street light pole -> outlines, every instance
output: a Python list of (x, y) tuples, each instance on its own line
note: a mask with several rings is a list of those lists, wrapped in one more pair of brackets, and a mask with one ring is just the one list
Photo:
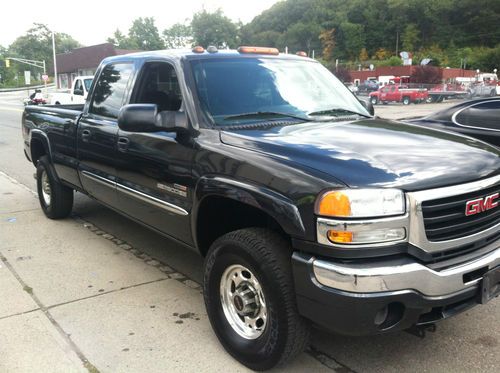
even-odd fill
[(55, 40), (55, 35), (53, 30), (52, 33), (52, 39), (53, 57), (54, 75), (56, 91), (58, 88), (58, 84), (57, 65), (56, 57)]

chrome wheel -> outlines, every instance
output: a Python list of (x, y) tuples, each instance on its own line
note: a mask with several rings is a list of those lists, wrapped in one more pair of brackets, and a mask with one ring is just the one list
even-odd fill
[(227, 320), (235, 332), (242, 337), (246, 339), (256, 339), (262, 335), (267, 325), (267, 309), (262, 288), (258, 280), (252, 272), (242, 265), (230, 265), (224, 272), (221, 279), (220, 288), (220, 295), (223, 311)]
[(47, 206), (50, 206), (51, 200), (51, 188), (48, 175), (45, 169), (42, 173), (41, 179), (42, 191), (42, 196), (44, 201)]

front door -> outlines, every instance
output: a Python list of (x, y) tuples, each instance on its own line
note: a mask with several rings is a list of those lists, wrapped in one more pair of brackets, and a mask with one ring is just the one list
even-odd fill
[[(177, 135), (171, 132), (135, 133), (118, 130), (118, 143), (117, 188), (120, 207), (127, 214), (166, 234), (184, 242), (192, 244), (192, 238), (189, 223), (194, 183), (191, 173), (191, 166), (195, 152), (192, 145), (179, 139)], [(144, 65), (130, 103), (148, 103), (157, 104), (159, 112), (164, 110), (173, 111), (183, 110), (182, 96), (174, 66), (165, 62), (151, 62)]]
[(117, 118), (119, 110), (127, 98), (128, 86), (134, 70), (132, 63), (118, 63), (105, 66), (102, 70), (97, 83), (92, 94), (92, 100), (83, 115), (79, 123), (77, 136), (80, 180), (84, 188), (91, 196), (112, 207), (118, 208), (118, 202), (116, 192), (116, 177), (117, 137), (118, 133)]

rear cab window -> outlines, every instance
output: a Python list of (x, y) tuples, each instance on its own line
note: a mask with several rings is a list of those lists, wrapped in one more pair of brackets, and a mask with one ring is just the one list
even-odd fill
[(89, 110), (89, 113), (109, 118), (116, 119), (126, 97), (128, 86), (134, 70), (134, 65), (130, 62), (120, 63), (110, 64), (104, 67), (99, 77), (96, 85), (94, 89), (93, 95)]

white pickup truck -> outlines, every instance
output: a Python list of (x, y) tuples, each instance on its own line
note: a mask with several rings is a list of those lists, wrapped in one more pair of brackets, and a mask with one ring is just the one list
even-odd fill
[(52, 105), (79, 104), (84, 104), (85, 102), (92, 83), (93, 76), (80, 76), (75, 78), (72, 88), (69, 90), (57, 92), (52, 95), (50, 101)]

